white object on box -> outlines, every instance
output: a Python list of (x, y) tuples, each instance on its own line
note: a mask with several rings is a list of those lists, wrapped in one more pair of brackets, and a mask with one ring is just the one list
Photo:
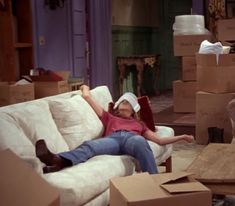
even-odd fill
[(13, 85), (23, 85), (30, 84), (32, 83), (24, 79), (22, 79), (18, 81)]
[(231, 47), (229, 46), (223, 46), (223, 54), (229, 54)]
[(199, 53), (202, 54), (216, 54), (216, 57), (217, 63), (218, 65), (219, 58), (219, 54), (222, 54), (223, 52), (223, 47), (221, 43), (220, 42), (212, 43), (207, 40), (203, 40), (205, 41), (202, 41), (199, 49)]
[(201, 34), (206, 34), (210, 32), (205, 28), (205, 25), (204, 16), (200, 15), (180, 15), (175, 17), (175, 21), (173, 25), (174, 34), (180, 35), (184, 35)]

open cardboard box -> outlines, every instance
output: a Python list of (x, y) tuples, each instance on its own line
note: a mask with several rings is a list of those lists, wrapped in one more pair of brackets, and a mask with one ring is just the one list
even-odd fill
[(55, 95), (62, 93), (69, 92), (69, 88), (68, 81), (70, 74), (70, 72), (68, 71), (57, 71), (53, 72), (55, 73), (63, 78), (63, 80), (59, 81), (34, 81), (35, 87), (35, 97), (36, 99), (45, 97)]
[(6, 150), (0, 151), (0, 163), (2, 166), (0, 172), (0, 187), (1, 205), (8, 206), (59, 206), (60, 204), (59, 197), (59, 193), (56, 188), (52, 186), (48, 183), (38, 174), (33, 170), (33, 168), (10, 150)]
[(196, 55), (197, 69), (197, 81), (198, 91), (203, 91), (215, 93), (226, 93), (235, 92), (235, 54), (220, 54), (218, 57), (218, 61), (217, 63), (217, 58), (215, 54), (201, 54), (197, 53)]
[(212, 195), (210, 190), (206, 187), (197, 181), (190, 177), (190, 174), (185, 172), (178, 172), (176, 173), (167, 173), (154, 175), (150, 175), (147, 173), (143, 173), (125, 177), (119, 177), (111, 179), (110, 184), (110, 206), (149, 206), (158, 205), (171, 206), (175, 205), (186, 206), (212, 206)]
[(32, 83), (20, 85), (15, 85), (15, 82), (0, 82), (0, 106), (4, 106), (17, 103), (33, 100), (35, 99), (34, 84)]

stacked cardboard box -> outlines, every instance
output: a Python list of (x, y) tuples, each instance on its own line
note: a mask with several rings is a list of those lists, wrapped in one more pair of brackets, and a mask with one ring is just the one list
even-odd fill
[[(35, 85), (35, 98), (41, 98), (49, 96), (56, 95), (61, 93), (68, 92), (69, 90), (68, 77), (69, 79), (70, 72), (66, 71), (60, 71), (56, 72), (55, 73), (63, 78), (63, 80), (59, 81), (45, 81), (45, 78), (40, 79), (40, 76), (35, 76), (33, 79), (33, 81)], [(31, 77), (32, 79), (32, 76)]]
[(28, 84), (18, 85), (14, 83), (2, 82), (0, 82), (0, 106), (4, 106), (17, 103), (33, 100), (34, 98), (34, 84), (30, 83)]
[(197, 79), (198, 91), (196, 95), (196, 139), (197, 143), (202, 144), (208, 144), (208, 127), (215, 127), (224, 128), (224, 139), (226, 143), (231, 142), (232, 136), (232, 130), (228, 114), (226, 110), (226, 107), (229, 101), (235, 98), (235, 54), (222, 54), (217, 57), (215, 54), (196, 54), (197, 70)]
[(227, 41), (235, 41), (235, 18), (231, 19), (224, 19), (218, 20), (217, 26), (217, 30), (218, 34), (217, 37), (218, 41), (226, 42)]
[[(196, 97), (196, 139), (197, 143), (202, 144), (208, 144), (208, 127), (215, 127), (224, 128), (224, 142), (231, 142), (232, 136), (232, 130), (228, 114), (226, 110), (226, 107), (229, 101), (235, 98), (235, 54), (223, 54), (218, 57), (213, 54), (196, 54), (197, 73), (198, 91)], [(235, 41), (235, 19), (222, 19), (217, 21), (217, 41), (221, 41), (223, 45), (229, 45), (229, 42)]]
[(174, 108), (174, 112), (195, 112), (196, 92), (197, 88), (196, 75), (196, 64), (195, 53), (199, 50), (201, 42), (204, 40), (211, 40), (211, 34), (199, 34), (197, 35), (174, 35), (174, 56), (178, 56), (181, 58), (182, 66), (182, 80), (178, 80), (173, 82), (173, 92)]

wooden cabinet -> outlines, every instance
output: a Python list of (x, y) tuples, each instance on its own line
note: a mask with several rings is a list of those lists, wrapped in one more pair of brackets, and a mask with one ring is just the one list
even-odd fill
[(4, 0), (0, 10), (0, 81), (15, 81), (19, 79), (21, 75), (28, 75), (31, 68), (33, 68), (33, 44), (32, 25), (32, 21), (31, 0)]

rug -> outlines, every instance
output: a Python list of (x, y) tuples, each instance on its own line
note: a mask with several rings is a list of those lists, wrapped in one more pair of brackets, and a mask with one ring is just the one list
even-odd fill
[(154, 113), (158, 113), (164, 110), (165, 109), (170, 107), (173, 106), (173, 95), (171, 91), (167, 91), (169, 92), (165, 92), (165, 93), (158, 96), (150, 97), (150, 102), (151, 108), (153, 112)]
[(179, 124), (191, 125), (195, 125), (196, 121), (196, 118), (195, 113), (189, 113), (191, 114), (187, 114), (181, 117), (180, 117), (173, 122)]

